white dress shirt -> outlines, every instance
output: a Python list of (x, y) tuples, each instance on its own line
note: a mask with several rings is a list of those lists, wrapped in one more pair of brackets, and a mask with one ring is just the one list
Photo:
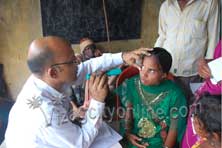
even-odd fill
[[(16, 101), (10, 112), (8, 126), (6, 131), (5, 138), (7, 148), (87, 148), (93, 146), (93, 143), (99, 142), (100, 134), (105, 132), (103, 141), (107, 142), (95, 147), (109, 148), (118, 143), (121, 138), (117, 133), (105, 124), (102, 120), (102, 115), (104, 107), (104, 103), (99, 102), (94, 99), (92, 99), (81, 127), (70, 122), (69, 117), (69, 99), (66, 95), (59, 92), (33, 75), (32, 74), (26, 82), (18, 96)], [(121, 53), (116, 54), (105, 54), (99, 58), (85, 62), (79, 65), (77, 79), (76, 83), (80, 84), (84, 82), (86, 74), (94, 72), (96, 70), (104, 70), (108, 67), (111, 68), (117, 66), (122, 63)], [(115, 136), (115, 141), (113, 140), (112, 136)]]
[(189, 0), (182, 12), (177, 0), (166, 0), (162, 5), (160, 9), (159, 20), (159, 28), (158, 30), (159, 36), (155, 44), (155, 47), (162, 47), (169, 51), (173, 58), (173, 63), (171, 69), (172, 73), (177, 76), (192, 76), (197, 74), (197, 62), (199, 58), (204, 56), (208, 59), (212, 59), (213, 57), (214, 50), (219, 39), (219, 19), (218, 0)]

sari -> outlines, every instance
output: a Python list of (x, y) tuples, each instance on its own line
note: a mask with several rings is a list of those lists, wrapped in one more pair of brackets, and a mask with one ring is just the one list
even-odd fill
[[(180, 142), (183, 136), (185, 130), (186, 124), (186, 116), (188, 112), (186, 104), (186, 100), (183, 93), (175, 83), (170, 80), (166, 80), (162, 81), (159, 85), (151, 86), (147, 86), (142, 84), (140, 80), (139, 75), (138, 75), (124, 81), (116, 90), (120, 98), (123, 107), (126, 108), (127, 103), (131, 103), (133, 106), (132, 110), (133, 114), (133, 123), (131, 133), (138, 136), (142, 138), (142, 142), (146, 142), (149, 143), (149, 148), (158, 148), (163, 146), (163, 140), (161, 136), (162, 127), (160, 123), (155, 121), (156, 118), (153, 118), (155, 115), (160, 121), (164, 121), (166, 124), (166, 131), (168, 132), (170, 128), (175, 128), (178, 134), (177, 137), (177, 141)], [(120, 134), (124, 135), (126, 131), (124, 124), (126, 123), (122, 120), (120, 125), (121, 129)], [(136, 148), (129, 142), (127, 142), (127, 148)]]

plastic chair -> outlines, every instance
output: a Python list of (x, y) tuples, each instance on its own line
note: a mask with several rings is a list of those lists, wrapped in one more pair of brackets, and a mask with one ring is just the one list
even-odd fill
[[(136, 68), (132, 66), (130, 66), (125, 69), (123, 71), (118, 77), (116, 83), (116, 88), (121, 84), (122, 84), (123, 81), (138, 74), (139, 74), (139, 70)], [(118, 122), (119, 118), (119, 113), (117, 111), (118, 111), (118, 107), (120, 107), (120, 99), (118, 95), (116, 96), (116, 116), (115, 118)]]
[(136, 68), (132, 66), (130, 66), (125, 69), (123, 71), (118, 77), (116, 83), (116, 87), (117, 87), (126, 79), (134, 76), (138, 74), (139, 74), (139, 70)]

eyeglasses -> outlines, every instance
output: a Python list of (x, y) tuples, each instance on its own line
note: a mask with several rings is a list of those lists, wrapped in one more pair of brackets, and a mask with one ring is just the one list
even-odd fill
[(56, 63), (51, 65), (51, 67), (57, 66), (60, 65), (68, 65), (73, 64), (78, 65), (79, 63), (76, 58), (75, 60), (67, 61), (69, 62)]

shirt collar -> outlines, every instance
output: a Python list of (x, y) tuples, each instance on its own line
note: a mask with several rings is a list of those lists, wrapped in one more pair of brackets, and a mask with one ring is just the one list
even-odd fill
[[(171, 4), (177, 1), (178, 0), (167, 0), (169, 5), (170, 4)], [(195, 1), (199, 1), (197, 0), (191, 0), (187, 3), (189, 4), (193, 3)], [(208, 2), (210, 0), (202, 0), (200, 1)]]
[(32, 74), (33, 80), (37, 88), (41, 90), (41, 92), (42, 96), (44, 92), (44, 95), (49, 95), (53, 97), (54, 98), (58, 98), (63, 99), (65, 96), (66, 98), (66, 96), (55, 89), (49, 85), (45, 82), (33, 75)]

